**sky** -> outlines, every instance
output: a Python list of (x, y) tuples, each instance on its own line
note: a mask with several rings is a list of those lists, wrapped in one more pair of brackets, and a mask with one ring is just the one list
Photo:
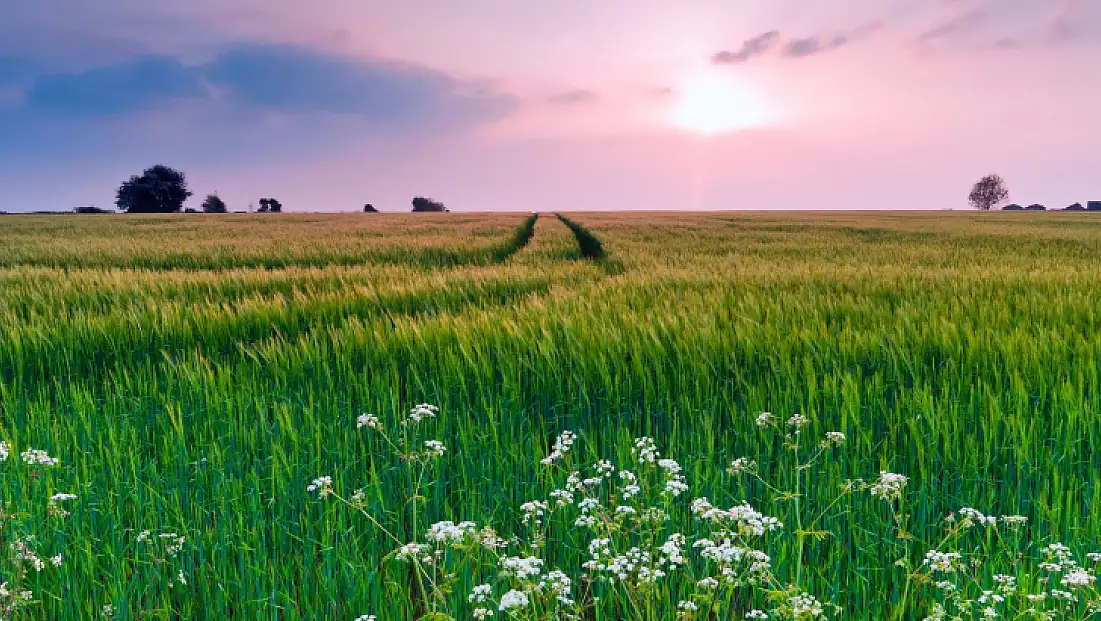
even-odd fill
[(455, 211), (665, 209), (963, 209), (972, 183), (989, 172), (1004, 176), (1014, 202), (1056, 206), (1101, 199), (1101, 0), (1076, 0), (315, 0), (190, 0), (184, 3), (130, 0), (3, 0), (0, 10), (0, 211), (65, 210), (81, 205), (112, 206), (118, 184), (149, 166), (162, 163), (187, 173), (194, 208), (214, 191), (236, 210), (276, 196), (288, 211), (350, 211), (370, 202), (383, 211), (407, 211), (413, 195), (433, 196)]

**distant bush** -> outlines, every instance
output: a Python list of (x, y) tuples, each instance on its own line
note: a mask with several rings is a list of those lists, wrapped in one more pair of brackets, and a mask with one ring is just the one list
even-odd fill
[(199, 210), (192, 208), (189, 207), (184, 210), (184, 213), (189, 214), (194, 214), (201, 213)]
[(77, 214), (109, 214), (116, 212), (113, 210), (106, 209), (93, 206), (81, 206), (73, 209), (73, 212)]
[(277, 200), (273, 198), (262, 198), (259, 202), (261, 206), (258, 212), (264, 213), (262, 212), (281, 213), (282, 211), (282, 204)]
[(415, 197), (412, 201), (412, 212), (446, 212), (448, 211), (442, 202), (435, 201), (431, 199), (423, 197)]
[(379, 211), (371, 204), (369, 203), (364, 205), (363, 212), (366, 213), (379, 213)]
[(135, 175), (121, 185), (117, 192), (116, 204), (119, 210), (129, 213), (173, 213), (181, 211), (184, 201), (193, 194), (188, 190), (184, 173), (165, 166), (158, 165), (147, 169), (139, 176)]
[(215, 194), (209, 194), (202, 203), (202, 211), (205, 213), (227, 213), (228, 209), (226, 203), (219, 197)]

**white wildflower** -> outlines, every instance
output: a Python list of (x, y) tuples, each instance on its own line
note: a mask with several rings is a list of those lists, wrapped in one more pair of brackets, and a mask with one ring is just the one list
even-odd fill
[(483, 584), (474, 587), (468, 597), (468, 601), (471, 603), (484, 603), (492, 594), (492, 587), (488, 584)]
[(524, 592), (516, 590), (510, 590), (501, 597), (499, 608), (502, 612), (514, 609), (521, 609), (526, 608), (529, 604), (529, 598)]
[(333, 493), (333, 479), (329, 476), (322, 476), (317, 478), (316, 478), (307, 486), (306, 491), (309, 493), (317, 492), (319, 497), (323, 498)]
[(476, 525), (472, 522), (467, 521), (457, 524), (451, 521), (440, 521), (430, 526), (426, 534), (426, 540), (445, 545), (455, 546), (464, 542), (469, 535), (473, 534), (476, 530)]
[(443, 443), (437, 440), (429, 440), (424, 443), (427, 453), (431, 457), (442, 457), (446, 451), (446, 448)]
[(745, 457), (741, 457), (732, 461), (730, 466), (728, 469), (728, 473), (736, 475), (745, 472), (752, 472), (756, 470), (757, 466), (756, 462)]
[(361, 428), (365, 427), (378, 430), (382, 428), (381, 421), (375, 415), (365, 413), (357, 416), (357, 428)]
[(870, 487), (870, 491), (873, 496), (886, 500), (894, 500), (900, 498), (903, 490), (908, 482), (908, 478), (904, 475), (881, 471), (879, 477)]
[(542, 524), (542, 518), (548, 509), (547, 503), (540, 501), (530, 501), (522, 504), (520, 508), (524, 513), (523, 522), (525, 524), (532, 522), (537, 525)]
[(549, 465), (562, 458), (570, 451), (577, 437), (573, 432), (567, 430), (562, 432), (556, 440), (553, 448), (550, 454), (540, 462), (543, 464)]
[(934, 550), (930, 550), (926, 552), (923, 564), (927, 566), (934, 571), (949, 572), (954, 572), (960, 565), (962, 558), (960, 554), (955, 552), (941, 552)]
[(542, 572), (543, 561), (536, 557), (531, 556), (527, 557), (504, 557), (499, 561), (501, 569), (500, 574), (505, 577), (514, 576), (522, 580), (538, 576)]
[(659, 454), (656, 448), (656, 443), (652, 438), (646, 437), (635, 439), (634, 447), (632, 451), (640, 463), (653, 463), (657, 461)]
[(431, 563), (432, 559), (430, 552), (430, 546), (413, 542), (405, 544), (395, 553), (395, 559), (405, 561), (418, 561), (422, 563)]
[(38, 449), (27, 449), (21, 453), (21, 457), (24, 463), (28, 465), (35, 466), (53, 467), (59, 464), (59, 460), (48, 455), (46, 451)]
[(1079, 569), (1071, 571), (1062, 577), (1061, 582), (1062, 585), (1070, 588), (1087, 587), (1096, 581), (1096, 577), (1084, 570)]
[(809, 424), (810, 422), (809, 418), (801, 414), (797, 414), (790, 417), (787, 421), (787, 425), (794, 428), (797, 432), (803, 427)]
[(427, 418), (435, 418), (439, 411), (438, 407), (430, 404), (420, 404), (410, 410), (409, 416), (408, 420), (414, 423), (418, 423)]

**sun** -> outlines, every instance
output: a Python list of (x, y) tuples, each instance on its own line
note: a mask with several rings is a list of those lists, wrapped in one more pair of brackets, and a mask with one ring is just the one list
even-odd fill
[(670, 111), (670, 123), (679, 129), (704, 136), (712, 136), (761, 126), (769, 123), (771, 112), (750, 89), (738, 84), (732, 76), (718, 72), (708, 72), (693, 75), (686, 79), (677, 90), (677, 99)]

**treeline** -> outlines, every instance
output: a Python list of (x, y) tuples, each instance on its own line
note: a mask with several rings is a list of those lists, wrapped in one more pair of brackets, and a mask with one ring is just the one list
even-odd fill
[[(160, 164), (146, 169), (139, 175), (134, 175), (120, 185), (116, 194), (115, 211), (92, 206), (84, 206), (73, 209), (73, 213), (86, 214), (134, 213), (149, 214), (172, 213), (200, 213), (223, 214), (231, 212), (226, 202), (215, 193), (208, 194), (201, 204), (201, 209), (184, 208), (184, 203), (194, 194), (189, 190), (185, 173)], [(449, 212), (443, 203), (426, 197), (418, 196), (411, 200), (412, 212)], [(254, 210), (252, 205), (245, 211), (235, 211), (232, 213), (283, 213), (283, 204), (275, 198), (265, 197), (258, 201), (260, 208)], [(376, 207), (369, 203), (363, 207), (363, 213), (381, 213)]]
[[(985, 176), (974, 185), (969, 196), (969, 203), (975, 208), (982, 211), (990, 211), (1010, 198), (1005, 181), (1000, 175), (993, 174)], [(1101, 201), (1088, 201), (1085, 207), (1079, 201), (1072, 204), (1063, 209), (1056, 209), (1052, 211), (1101, 211)], [(1018, 211), (1048, 211), (1044, 204), (1034, 203), (1024, 207), (1018, 204), (1010, 203), (1000, 208), (1001, 210)]]

